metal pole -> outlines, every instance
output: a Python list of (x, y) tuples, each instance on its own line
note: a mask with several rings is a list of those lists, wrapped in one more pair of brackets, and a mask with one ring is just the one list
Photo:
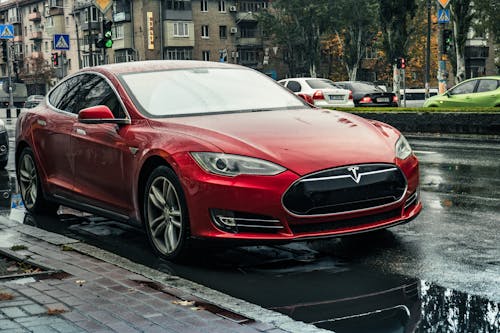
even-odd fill
[(11, 48), (7, 40), (6, 44), (7, 48), (7, 63), (8, 83), (9, 103), (9, 109), (11, 109), (14, 107), (13, 96), (12, 82), (11, 71), (11, 55), (10, 48)]
[(87, 19), (88, 25), (88, 36), (89, 56), (89, 67), (91, 67), (94, 65), (93, 63), (93, 59), (92, 40), (92, 33), (91, 35), (92, 29), (92, 21), (91, 23), (92, 14), (91, 16), (92, 6), (88, 7)]
[(431, 28), (431, 1), (427, 0), (427, 30), (426, 51), (426, 56), (425, 77), (425, 99), (428, 99), (430, 96), (430, 50)]

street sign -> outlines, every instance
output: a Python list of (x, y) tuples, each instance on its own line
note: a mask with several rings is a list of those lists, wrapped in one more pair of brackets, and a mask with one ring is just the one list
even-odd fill
[(13, 39), (14, 37), (14, 29), (13, 25), (8, 25), (10, 24), (5, 25), (1, 24), (0, 27), (0, 39)]
[(450, 10), (448, 9), (439, 9), (438, 12), (438, 23), (449, 23), (450, 21)]
[(57, 50), (69, 50), (70, 48), (69, 35), (67, 34), (54, 34), (53, 39), (54, 49)]
[(438, 0), (438, 3), (444, 8), (446, 8), (450, 1), (451, 0)]
[(111, 8), (113, 1), (111, 0), (93, 0), (95, 6), (104, 14)]

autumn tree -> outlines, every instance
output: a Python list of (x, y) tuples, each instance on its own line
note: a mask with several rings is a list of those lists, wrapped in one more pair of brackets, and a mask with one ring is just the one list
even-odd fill
[[(417, 7), (415, 0), (399, 1), (401, 0), (379, 0), (380, 4), (379, 10), (380, 26), (383, 36), (383, 47), (388, 60), (391, 61), (400, 57), (407, 58), (407, 54), (410, 41), (409, 37), (415, 32), (415, 28), (410, 23), (415, 14)], [(393, 68), (394, 77), (393, 91), (399, 94), (400, 82), (399, 72), (394, 63)]]
[(455, 56), (450, 59), (454, 63), (453, 70), (456, 83), (463, 81), (466, 77), (465, 68), (465, 47), (468, 33), (470, 28), (471, 28), (474, 17), (473, 5), (470, 0), (454, 0), (450, 5), (451, 16), (453, 24), (453, 31), (455, 51)]

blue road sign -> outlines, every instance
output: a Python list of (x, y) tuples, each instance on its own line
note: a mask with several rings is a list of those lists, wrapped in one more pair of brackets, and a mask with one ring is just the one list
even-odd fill
[(449, 23), (450, 19), (450, 10), (448, 9), (439, 9), (438, 12), (438, 23)]
[(70, 48), (69, 34), (56, 34), (53, 36), (54, 40), (53, 38), (54, 49), (57, 50), (69, 50)]
[(0, 39), (13, 39), (14, 37), (14, 29), (13, 25), (7, 24), (8, 25), (0, 24)]

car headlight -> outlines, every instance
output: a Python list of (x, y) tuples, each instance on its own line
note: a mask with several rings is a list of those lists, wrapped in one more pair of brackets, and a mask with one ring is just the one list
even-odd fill
[(396, 157), (403, 160), (407, 158), (411, 155), (412, 151), (412, 149), (410, 145), (406, 139), (403, 135), (400, 135), (400, 136), (396, 143), (395, 147), (396, 153)]
[(195, 160), (200, 166), (202, 168), (208, 172), (220, 175), (229, 176), (235, 176), (244, 174), (249, 175), (276, 175), (286, 170), (285, 168), (270, 162), (260, 159), (237, 155), (209, 152), (191, 152), (191, 154)]

